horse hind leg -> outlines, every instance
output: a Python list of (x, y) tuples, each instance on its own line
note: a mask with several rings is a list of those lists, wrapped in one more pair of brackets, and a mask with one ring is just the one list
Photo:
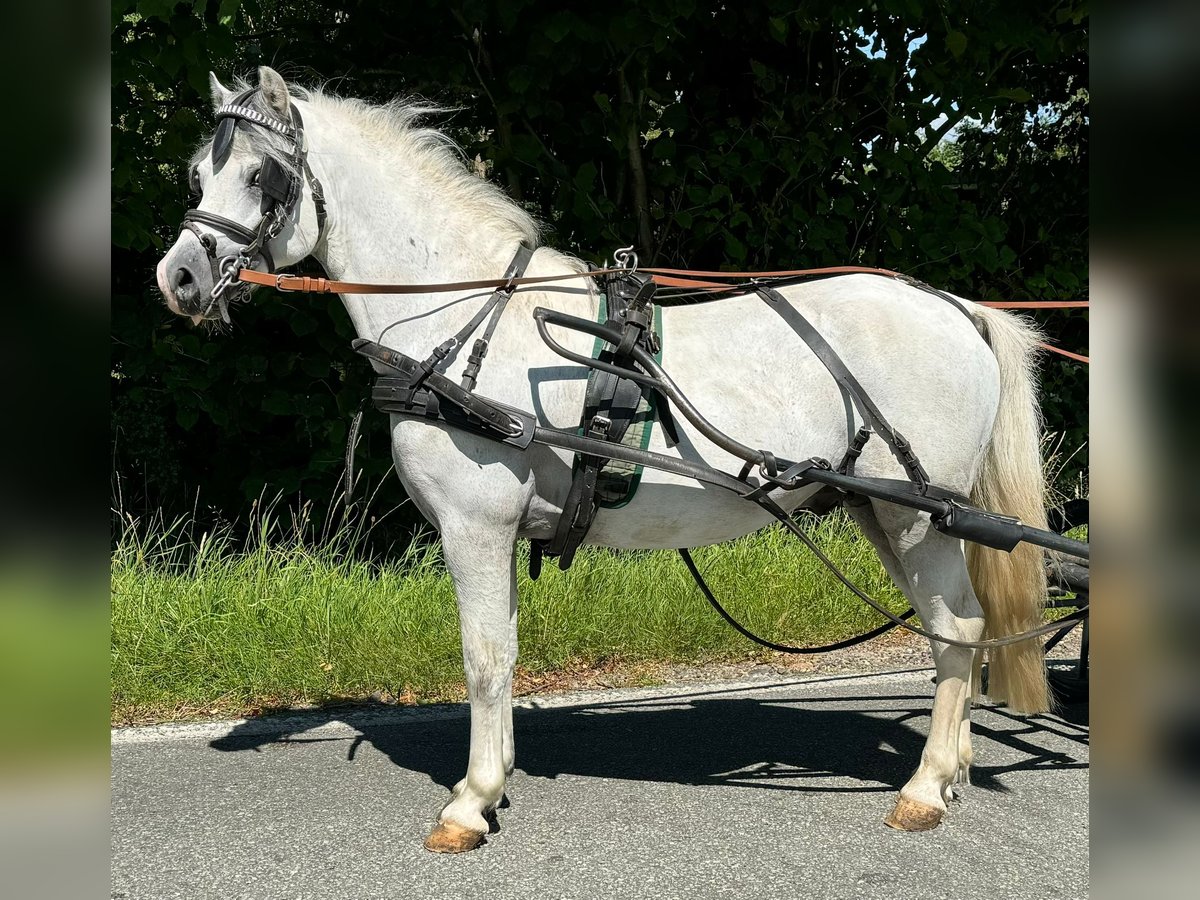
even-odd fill
[(491, 828), (491, 819), (503, 796), (506, 777), (512, 770), (511, 687), (515, 660), (516, 574), (513, 537), (485, 530), (442, 530), (443, 550), (457, 593), (470, 714), (470, 749), (467, 775), (457, 784), (435, 827), (425, 841), (425, 848), (437, 852), (460, 852), (477, 848)]
[[(978, 641), (984, 630), (983, 611), (971, 587), (961, 543), (934, 530), (924, 514), (874, 501), (870, 504), (851, 509), (851, 514), (878, 550), (883, 564), (919, 614), (927, 629), (959, 640)], [(970, 732), (971, 685), (976, 651), (930, 641), (937, 677), (930, 729), (918, 769), (902, 789), (893, 811), (884, 822), (901, 830), (928, 830), (939, 824), (947, 808), (947, 802), (955, 798), (955, 784), (968, 782), (972, 755)]]

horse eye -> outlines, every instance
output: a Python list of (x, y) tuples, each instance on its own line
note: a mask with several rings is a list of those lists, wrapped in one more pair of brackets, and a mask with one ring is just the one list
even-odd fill
[(193, 167), (189, 172), (189, 188), (193, 195), (200, 196), (202, 192), (198, 170)]
[(249, 179), (249, 184), (252, 186), (258, 186), (260, 182), (260, 178), (261, 168), (253, 172)]

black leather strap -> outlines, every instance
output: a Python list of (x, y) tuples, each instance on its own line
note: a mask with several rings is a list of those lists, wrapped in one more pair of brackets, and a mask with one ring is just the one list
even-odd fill
[[(629, 271), (611, 275), (606, 285), (608, 317), (605, 326), (619, 331), (622, 337), (615, 345), (610, 343), (601, 350), (589, 376), (581, 427), (582, 434), (592, 440), (619, 446), (632, 424), (642, 401), (653, 390), (628, 377), (641, 371), (630, 356), (635, 345), (650, 353), (657, 352), (659, 339), (652, 329), (654, 319), (652, 301), (656, 287), (650, 277)], [(551, 541), (539, 545), (539, 553), (557, 557), (560, 569), (569, 568), (595, 517), (599, 504), (596, 495), (601, 471), (611, 458), (600, 454), (576, 454), (572, 481), (556, 531)], [(668, 409), (666, 400), (655, 392), (655, 408)], [(674, 421), (669, 432), (675, 436)]]
[[(302, 176), (308, 180), (313, 198), (317, 222), (318, 242), (324, 233), (327, 220), (327, 212), (323, 187), (312, 170), (307, 157), (307, 148), (304, 135), (304, 123), (298, 108), (292, 103), (291, 108), (291, 115), (295, 137), (295, 163)], [(297, 184), (297, 196), (299, 192), (299, 184)]]
[(249, 243), (257, 237), (257, 231), (240, 223), (213, 213), (198, 209), (188, 209), (184, 215), (184, 221), (200, 223), (216, 229), (225, 233), (231, 237)]
[(896, 279), (906, 284), (931, 294), (946, 302), (964, 315), (975, 326), (975, 320), (970, 311), (951, 296), (936, 288), (909, 275), (897, 274)]
[[(584, 455), (579, 457), (574, 475), (554, 537), (549, 545), (543, 545), (539, 550), (548, 555), (557, 556), (560, 569), (567, 570), (591, 526), (597, 510), (595, 499), (596, 486), (600, 471), (609, 458), (601, 456)], [(607, 446), (612, 441), (608, 434), (608, 420), (598, 415), (585, 435), (587, 439)]]
[(507, 283), (496, 289), (481, 310), (456, 337), (460, 344), (473, 333), (485, 316), (491, 315), (483, 335), (475, 341), (462, 377), (461, 387), (467, 390), (473, 390), (476, 385), (480, 370), (496, 328), (509, 300), (517, 287), (512, 280), (521, 277), (536, 249), (522, 242), (503, 277), (507, 279)]
[(849, 395), (855, 406), (866, 421), (886, 442), (910, 479), (922, 486), (929, 486), (929, 477), (908, 442), (901, 433), (892, 428), (866, 391), (833, 348), (797, 308), (771, 287), (756, 284), (755, 291), (803, 340), (827, 369), (835, 380)]
[[(396, 395), (397, 405), (405, 408), (385, 409), (390, 412), (426, 415), (427, 400), (417, 398), (422, 389), (430, 391), (449, 403), (439, 403), (438, 416), (453, 424), (524, 449), (532, 443), (536, 421), (533, 415), (465, 390), (441, 373), (425, 371), (422, 363), (402, 353), (365, 339), (357, 339), (351, 343), (355, 351), (396, 371), (404, 380), (402, 384), (387, 385), (389, 389), (400, 388), (408, 397)], [(416, 403), (421, 403), (420, 413), (416, 412)], [(460, 421), (450, 421), (453, 415)], [(461, 418), (455, 415), (460, 410)]]

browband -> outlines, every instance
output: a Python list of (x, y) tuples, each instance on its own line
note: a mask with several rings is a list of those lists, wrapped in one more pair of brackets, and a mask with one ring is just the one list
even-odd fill
[(215, 116), (219, 119), (229, 117), (245, 119), (253, 123), (269, 129), (294, 140), (295, 136), (295, 130), (291, 125), (246, 106), (231, 102), (220, 107)]
[(218, 170), (230, 153), (237, 120), (241, 119), (275, 132), (298, 143), (297, 130), (293, 125), (245, 105), (245, 102), (258, 88), (251, 88), (239, 94), (230, 102), (219, 107), (216, 113), (217, 125), (212, 142), (212, 159), (214, 170)]

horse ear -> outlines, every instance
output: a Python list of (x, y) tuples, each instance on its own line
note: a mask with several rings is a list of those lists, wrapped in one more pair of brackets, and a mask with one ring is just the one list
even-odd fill
[(223, 105), (229, 102), (233, 96), (233, 92), (222, 85), (215, 74), (210, 71), (209, 76), (209, 81), (211, 93), (211, 97), (214, 111), (219, 109)]
[(266, 66), (259, 66), (259, 90), (265, 102), (273, 113), (281, 119), (287, 120), (290, 115), (290, 98), (287, 86), (283, 78), (274, 70)]

